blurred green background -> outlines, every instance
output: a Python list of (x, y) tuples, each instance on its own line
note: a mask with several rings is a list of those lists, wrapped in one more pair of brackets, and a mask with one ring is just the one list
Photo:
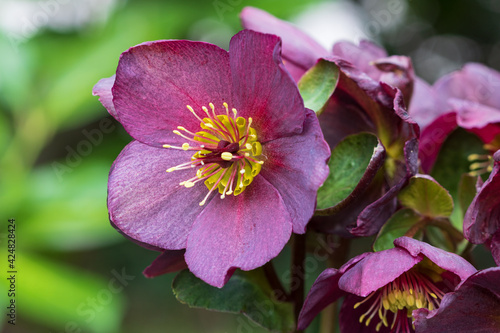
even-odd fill
[(93, 332), (100, 333), (131, 332), (264, 332), (243, 316), (189, 309), (175, 300), (170, 287), (174, 274), (149, 280), (143, 277), (142, 270), (158, 255), (126, 240), (109, 225), (106, 206), (107, 174), (114, 159), (131, 138), (90, 93), (98, 79), (114, 74), (120, 54), (131, 46), (148, 40), (165, 39), (203, 40), (226, 47), (231, 36), (241, 29), (238, 17), (241, 8), (250, 5), (264, 9), (281, 18), (295, 22), (327, 46), (339, 38), (370, 38), (385, 46), (391, 54), (411, 55), (418, 74), (430, 82), (470, 61), (478, 61), (498, 69), (500, 65), (500, 5), (496, 0), (415, 1), (393, 0), (340, 1), (300, 0), (208, 0), (174, 0), (168, 1), (140, 0), (54, 0), (34, 1), (0, 0), (0, 198), (1, 284), (0, 304), (3, 310), (8, 302), (5, 276), (7, 269), (7, 219), (16, 219), (17, 321), (15, 326), (9, 325), (2, 311), (3, 332)]

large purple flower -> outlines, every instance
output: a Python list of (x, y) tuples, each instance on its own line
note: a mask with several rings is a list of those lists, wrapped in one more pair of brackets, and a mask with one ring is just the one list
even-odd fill
[[(108, 206), (110, 218), (114, 226), (127, 236), (146, 246), (166, 250), (185, 250), (184, 258), (190, 270), (209, 284), (222, 287), (236, 268), (251, 270), (264, 264), (280, 252), (293, 232), (302, 234), (315, 208), (316, 192), (328, 174), (327, 161), (329, 153), (314, 112), (305, 109), (296, 85), (281, 63), (281, 43), (278, 37), (244, 30), (232, 38), (228, 52), (212, 44), (187, 41), (165, 41), (149, 42), (133, 47), (121, 55), (115, 77), (101, 80), (94, 89), (104, 106), (116, 117), (135, 140), (125, 147), (111, 168), (108, 186)], [(173, 262), (182, 267), (178, 259), (182, 252), (164, 254), (158, 261)], [(150, 275), (156, 275), (161, 269), (150, 269)]]
[(489, 247), (496, 263), (500, 266), (500, 172), (500, 150), (493, 155), (494, 164), (493, 169), (489, 177), (479, 189), (468, 209), (464, 217), (464, 237), (475, 244), (479, 244), (486, 243)]
[(415, 327), (417, 333), (448, 333), (461, 332), (494, 333), (500, 332), (500, 266), (479, 271), (457, 286), (456, 291), (446, 294), (443, 298), (439, 308), (431, 311), (427, 309), (419, 309), (414, 312), (415, 318)]
[(339, 269), (330, 268), (321, 273), (311, 288), (299, 317), (298, 324), (299, 329), (304, 329), (323, 308), (345, 295), (340, 312), (340, 328), (342, 333), (397, 332), (414, 332), (412, 325), (412, 311), (422, 307), (430, 310), (439, 307), (440, 302), (446, 292), (454, 290), (455, 286), (475, 272), (477, 270), (461, 257), (408, 237), (402, 237), (394, 240), (395, 248), (373, 253), (365, 253), (350, 260)]

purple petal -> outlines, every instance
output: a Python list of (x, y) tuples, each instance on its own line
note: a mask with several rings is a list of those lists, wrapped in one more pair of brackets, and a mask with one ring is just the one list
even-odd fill
[(208, 191), (204, 184), (199, 184), (189, 189), (177, 184), (196, 176), (193, 169), (183, 170), (167, 173), (166, 169), (190, 160), (190, 153), (185, 151), (150, 147), (137, 141), (133, 141), (125, 147), (115, 161), (110, 172), (108, 186), (108, 207), (110, 219), (121, 232), (136, 240), (164, 249), (178, 250), (186, 247), (187, 236), (194, 220), (203, 209), (199, 205)]
[(448, 100), (454, 111), (458, 113), (457, 121), (459, 126), (463, 128), (469, 129), (474, 128), (482, 128), (486, 126), (491, 123), (495, 123), (500, 122), (500, 109), (494, 108), (471, 101), (464, 100), (460, 99), (452, 98)]
[(498, 229), (496, 233), (493, 235), (490, 246), (490, 250), (497, 265), (500, 266), (500, 229)]
[(324, 140), (314, 111), (308, 110), (304, 126), (304, 132), (299, 135), (273, 140), (263, 146), (263, 155), (267, 157), (260, 174), (278, 190), (287, 208), (293, 223), (293, 233), (304, 233), (307, 223), (314, 213), (316, 202), (316, 193), (327, 177), (329, 172), (327, 161), (330, 155), (328, 144)]
[(420, 255), (423, 255), (440, 267), (445, 270), (453, 273), (459, 277), (462, 281), (477, 271), (473, 266), (464, 259), (457, 255), (432, 246), (428, 244), (409, 237), (401, 237), (394, 240), (394, 245), (397, 247), (402, 248), (409, 252), (412, 256), (416, 257)]
[(414, 87), (415, 76), (411, 60), (410, 58), (403, 56), (393, 56), (375, 60), (374, 64), (382, 73), (379, 78), (379, 81), (387, 84), (393, 87), (400, 89), (403, 94), (405, 105), (408, 106), (412, 98)]
[(466, 212), (464, 219), (464, 236), (470, 241), (475, 244), (480, 244), (486, 242), (500, 227), (500, 162), (496, 161), (493, 169), (490, 175), (474, 198)]
[(204, 115), (201, 106), (208, 106), (212, 102), (216, 108), (222, 108), (225, 101), (232, 106), (231, 93), (231, 85), (228, 53), (216, 46), (208, 43), (184, 41), (155, 41), (141, 44), (130, 49), (122, 54), (118, 65), (115, 83), (112, 90), (114, 105), (120, 121), (130, 135), (141, 142), (160, 147), (164, 144), (182, 144), (184, 140), (171, 132), (179, 126), (183, 126), (187, 129), (195, 132), (200, 130), (199, 120), (185, 107), (189, 104), (200, 116)]
[(378, 59), (387, 57), (387, 54), (385, 50), (372, 42), (366, 40), (362, 40), (358, 46), (350, 42), (344, 41), (338, 42), (333, 46), (332, 53), (333, 55), (348, 61), (354, 65), (358, 69), (363, 72), (376, 81), (379, 81), (381, 72), (378, 68), (374, 66), (373, 61)]
[(118, 120), (115, 108), (113, 102), (112, 88), (114, 84), (116, 75), (99, 80), (94, 86), (92, 92), (93, 96), (99, 96), (99, 100), (102, 104), (114, 118)]
[(217, 287), (222, 287), (237, 267), (243, 270), (250, 270), (261, 266), (279, 254), (289, 239), (292, 231), (292, 226), (287, 209), (277, 190), (260, 175), (254, 179), (252, 186), (247, 188), (238, 196), (229, 196), (222, 200), (218, 198), (212, 200), (197, 218), (189, 235), (185, 258), (191, 272), (206, 282)]
[(305, 117), (305, 111), (303, 101), (295, 83), (288, 73), (282, 67), (280, 52), (281, 48), (281, 41), (277, 36), (258, 33), (250, 30), (244, 30), (234, 36), (230, 43), (230, 55), (231, 69), (234, 91), (235, 105), (240, 115), (247, 118), (252, 117), (253, 121), (252, 126), (257, 131), (258, 139), (262, 143), (282, 137), (301, 133)]
[(338, 270), (330, 267), (321, 273), (312, 286), (307, 296), (301, 311), (299, 315), (297, 328), (300, 330), (304, 330), (323, 309), (344, 295), (346, 293), (338, 288), (338, 281), (343, 274)]
[(473, 102), (494, 108), (500, 109), (500, 97), (497, 92), (500, 87), (500, 73), (483, 65), (476, 63), (468, 63), (461, 70), (453, 72), (439, 79), (434, 85), (434, 89), (437, 95), (444, 100), (452, 98), (456, 98)]
[[(310, 37), (299, 29), (287, 22), (281, 20), (262, 10), (251, 7), (245, 7), (240, 14), (241, 21), (244, 28), (266, 33), (274, 34), (280, 37), (283, 41), (283, 57), (285, 65), (293, 74), (294, 79), (297, 80), (310, 68), (315, 65), (316, 61), (320, 58), (328, 55), (328, 52), (320, 45)], [(293, 66), (293, 70), (290, 70), (289, 66)]]
[(402, 274), (410, 269), (422, 260), (422, 257), (410, 255), (407, 251), (397, 248), (394, 248), (383, 251), (372, 253), (360, 261), (350, 269), (346, 271), (339, 281), (339, 285), (340, 289), (353, 294), (364, 297), (393, 281)]
[(497, 333), (500, 329), (500, 289), (498, 281), (500, 281), (500, 268), (496, 267), (481, 271), (471, 276), (455, 290), (455, 292), (448, 293), (444, 296), (438, 309), (431, 311), (424, 309), (415, 310), (413, 314), (415, 318), (415, 325), (416, 333), (454, 333), (458, 331), (463, 332)]
[(420, 78), (416, 77), (414, 83), (414, 88), (411, 102), (409, 104), (408, 110), (410, 115), (419, 125), (422, 131), (445, 111), (441, 108), (437, 107), (438, 103), (438, 98), (430, 85)]
[(456, 112), (451, 112), (440, 116), (424, 129), (421, 134), (420, 138), (419, 153), (419, 157), (421, 161), (421, 166), (424, 172), (430, 172), (436, 160), (442, 145), (453, 130), (457, 128)]
[(187, 268), (187, 265), (184, 259), (185, 250), (166, 250), (155, 259), (142, 273), (148, 278), (152, 278), (161, 275), (182, 270)]

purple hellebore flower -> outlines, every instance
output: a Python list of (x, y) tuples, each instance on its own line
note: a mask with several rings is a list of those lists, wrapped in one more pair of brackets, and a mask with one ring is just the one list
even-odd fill
[(140, 244), (150, 248), (166, 250), (144, 273), (149, 277), (169, 271), (169, 266), (183, 267), (182, 255), (190, 271), (213, 286), (222, 287), (236, 268), (250, 270), (263, 265), (279, 253), (290, 238), (291, 232), (304, 233), (308, 221), (314, 213), (317, 189), (327, 177), (329, 149), (323, 138), (315, 113), (305, 108), (295, 83), (281, 63), (281, 42), (279, 37), (246, 30), (235, 35), (231, 40), (228, 52), (212, 44), (179, 40), (148, 42), (133, 47), (121, 55), (115, 77), (101, 80), (93, 89), (102, 103), (135, 140), (125, 147), (111, 168), (108, 185), (108, 205), (110, 220), (119, 231)]
[(366, 40), (361, 41), (359, 46), (345, 41), (339, 42), (334, 45), (330, 53), (308, 35), (288, 22), (281, 20), (262, 10), (252, 7), (245, 7), (240, 14), (243, 27), (265, 33), (270, 33), (280, 36), (283, 40), (283, 57), (285, 65), (297, 82), (307, 70), (314, 66), (320, 58), (330, 59), (337, 58), (350, 62), (361, 72), (376, 81), (385, 83), (402, 90), (407, 106), (411, 98), (414, 82), (414, 72), (410, 58), (403, 56), (388, 56), (384, 49)]
[(394, 240), (395, 248), (373, 253), (364, 253), (350, 260), (339, 269), (330, 268), (321, 273), (311, 288), (298, 319), (298, 329), (304, 329), (326, 306), (345, 295), (340, 312), (340, 330), (344, 333), (356, 332), (360, 333), (379, 332), (386, 333), (390, 332), (403, 333), (414, 332), (412, 325), (412, 311), (422, 307), (431, 310), (439, 307), (440, 302), (446, 292), (451, 291), (462, 281), (476, 272), (475, 268), (459, 256), (434, 247), (423, 242), (407, 237), (402, 237)]
[[(283, 38), (283, 55), (284, 63), (296, 81), (321, 58), (334, 62), (340, 68), (340, 75), (335, 91), (319, 117), (321, 128), (329, 145), (332, 149), (343, 139), (349, 135), (366, 131), (376, 134), (383, 146), (373, 158), (362, 184), (357, 185), (363, 193), (357, 192), (344, 201), (342, 210), (330, 217), (315, 217), (311, 226), (319, 231), (347, 235), (365, 236), (375, 234), (396, 209), (396, 197), (399, 191), (417, 170), (417, 160), (419, 127), (409, 117), (404, 106), (408, 104), (413, 88), (414, 74), (410, 58), (396, 56), (388, 57), (385, 50), (368, 41), (363, 41), (357, 46), (349, 42), (340, 42), (335, 44), (331, 52), (327, 51), (306, 34), (287, 22), (278, 19), (266, 12), (252, 7), (245, 7), (241, 13), (242, 25), (246, 28), (278, 35)], [(387, 183), (374, 181), (377, 171), (385, 164)]]
[(478, 188), (478, 192), (468, 208), (464, 217), (464, 235), (466, 239), (475, 244), (480, 244), (485, 243), (489, 246), (496, 264), (500, 266), (500, 172), (500, 150), (493, 155), (494, 164), (493, 169), (488, 179)]
[(496, 333), (500, 332), (500, 267), (494, 267), (477, 272), (458, 285), (454, 292), (447, 293), (443, 298), (439, 308), (431, 311), (427, 309), (419, 309), (414, 312), (416, 333), (453, 333), (457, 332)]
[(500, 87), (500, 73), (483, 65), (475, 63), (468, 63), (460, 70), (451, 73), (439, 79), (432, 87), (428, 86), (422, 89), (423, 93), (417, 93), (418, 96), (426, 96), (426, 98), (415, 98), (415, 102), (410, 105), (409, 112), (411, 116), (422, 128), (419, 156), (422, 163), (422, 167), (425, 172), (430, 171), (438, 155), (440, 148), (450, 133), (459, 127), (475, 134), (486, 144), (490, 143), (500, 132), (500, 96), (496, 93)]

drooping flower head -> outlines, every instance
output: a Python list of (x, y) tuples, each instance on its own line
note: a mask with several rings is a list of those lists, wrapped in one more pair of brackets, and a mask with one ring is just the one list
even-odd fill
[[(208, 283), (221, 288), (236, 268), (248, 270), (261, 266), (279, 253), (293, 232), (304, 233), (306, 225), (314, 211), (317, 190), (328, 174), (327, 162), (329, 149), (322, 136), (315, 113), (305, 109), (296, 85), (282, 64), (280, 54), (281, 43), (278, 37), (244, 30), (232, 38), (228, 52), (208, 43), (170, 40), (144, 43), (130, 49), (121, 55), (115, 77), (101, 80), (94, 88), (94, 92), (111, 114), (117, 118), (134, 139), (121, 153), (112, 166), (108, 186), (108, 205), (110, 220), (119, 231), (142, 245), (167, 251), (155, 262), (182, 265), (179, 259), (183, 254), (189, 270)], [(169, 270), (151, 266), (146, 274), (153, 276)]]
[(399, 89), (403, 92), (406, 104), (409, 104), (413, 90), (414, 80), (414, 72), (410, 58), (403, 56), (388, 56), (384, 49), (371, 42), (364, 40), (358, 45), (345, 41), (341, 41), (334, 44), (331, 51), (328, 51), (308, 35), (288, 22), (279, 19), (260, 9), (252, 7), (245, 7), (240, 14), (242, 26), (259, 32), (276, 34), (283, 39), (283, 56), (285, 65), (297, 82), (305, 72), (315, 65), (318, 59), (334, 57), (349, 62), (363, 74), (378, 82), (383, 82)]
[[(382, 147), (375, 172), (370, 176), (363, 177), (362, 192), (347, 198), (342, 207), (332, 216), (315, 217), (310, 227), (322, 232), (348, 235), (365, 236), (375, 234), (395, 211), (397, 194), (417, 169), (418, 135), (419, 130), (417, 124), (407, 116), (406, 108), (413, 92), (414, 74), (410, 58), (397, 56), (388, 57), (386, 51), (371, 42), (363, 41), (359, 46), (348, 42), (339, 42), (334, 45), (331, 52), (326, 50), (309, 36), (292, 25), (256, 8), (246, 7), (240, 14), (243, 27), (258, 31), (272, 33), (283, 38), (283, 56), (285, 65), (297, 82), (320, 58), (335, 63), (339, 69), (339, 76), (335, 90), (319, 116), (320, 124), (326, 140), (333, 150), (346, 136), (362, 132), (371, 132), (378, 137)], [(383, 165), (387, 182), (374, 182), (374, 177)]]
[(357, 332), (363, 333), (376, 332), (385, 332), (404, 333), (415, 332), (412, 322), (414, 309), (425, 308), (431, 310), (438, 308), (445, 293), (453, 290), (458, 284), (477, 270), (461, 257), (408, 237), (402, 237), (394, 240), (395, 248), (373, 253), (365, 253), (352, 259), (337, 270), (332, 268), (326, 270), (320, 275), (311, 288), (300, 314), (298, 325), (299, 329), (305, 328), (322, 309), (339, 298), (345, 296), (340, 312), (340, 328), (342, 333)]

